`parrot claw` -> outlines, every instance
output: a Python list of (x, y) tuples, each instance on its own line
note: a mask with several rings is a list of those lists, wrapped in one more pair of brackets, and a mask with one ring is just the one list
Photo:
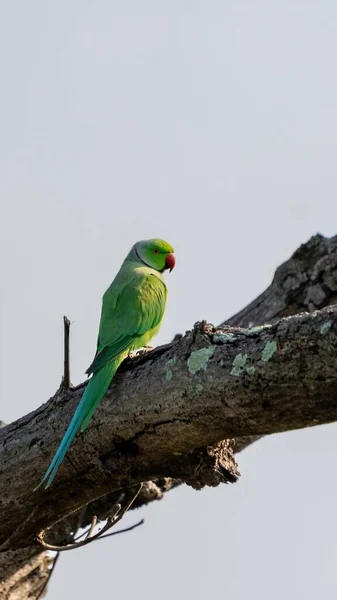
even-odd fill
[(132, 360), (141, 356), (142, 356), (148, 352), (153, 350), (154, 348), (154, 346), (147, 345), (143, 347), (136, 351), (130, 351), (128, 355), (128, 359), (129, 358)]

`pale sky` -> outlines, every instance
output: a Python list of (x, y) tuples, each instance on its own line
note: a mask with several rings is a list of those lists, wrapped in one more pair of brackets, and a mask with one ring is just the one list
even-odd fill
[[(0, 119), (0, 246), (1, 258), (0, 307), (0, 419), (9, 422), (36, 408), (56, 392), (62, 372), (62, 314), (72, 319), (72, 371), (74, 384), (80, 382), (94, 355), (102, 295), (135, 240), (161, 236), (175, 246), (177, 267), (167, 278), (169, 299), (165, 323), (155, 343), (165, 343), (203, 318), (217, 324), (239, 310), (267, 287), (277, 266), (314, 233), (336, 234), (337, 212), (337, 3), (333, 0), (240, 0), (173, 0), (169, 2), (125, 0), (60, 0), (56, 2), (3, 0), (0, 7), (1, 114)], [(145, 516), (146, 525), (133, 532), (63, 555), (53, 576), (47, 600), (107, 598), (139, 599), (208, 598), (279, 600), (286, 598), (335, 599), (337, 591), (336, 458), (336, 425), (273, 436), (237, 455), (242, 476), (238, 484), (196, 492), (184, 486), (168, 494), (163, 501), (129, 515), (126, 524)]]

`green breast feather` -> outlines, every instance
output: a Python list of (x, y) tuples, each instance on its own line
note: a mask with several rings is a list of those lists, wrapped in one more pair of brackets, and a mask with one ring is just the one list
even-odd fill
[(97, 353), (93, 362), (87, 370), (88, 374), (94, 373), (107, 363), (113, 360), (121, 353), (141, 347), (144, 343), (144, 336), (147, 344), (160, 327), (164, 313), (166, 301), (167, 291), (162, 275), (147, 267), (140, 267), (130, 268), (128, 273), (123, 272), (123, 282), (117, 277), (105, 294), (103, 300), (102, 313), (99, 332)]

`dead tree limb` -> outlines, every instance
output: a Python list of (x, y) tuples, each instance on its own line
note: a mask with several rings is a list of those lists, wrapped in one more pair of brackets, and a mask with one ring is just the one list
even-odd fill
[[(47, 563), (32, 571), (34, 577), (21, 574), (35, 562), (45, 560), (34, 540), (38, 531), (54, 524), (53, 533), (58, 532), (60, 543), (68, 543), (77, 527), (90, 523), (93, 514), (109, 514), (109, 510), (132, 485), (147, 481), (137, 501), (137, 506), (160, 497), (180, 480), (196, 487), (234, 480), (238, 473), (229, 442), (216, 443), (225, 438), (237, 437), (239, 449), (260, 435), (337, 420), (336, 375), (336, 353), (337, 309), (329, 309), (315, 314), (286, 319), (269, 327), (251, 332), (200, 325), (178, 342), (158, 349), (121, 369), (87, 431), (74, 442), (51, 490), (32, 494), (32, 489), (44, 471), (79, 399), (81, 391), (73, 393), (60, 389), (52, 399), (37, 411), (0, 430), (0, 479), (2, 524), (0, 530), (0, 579), (8, 600), (17, 600), (21, 596), (10, 594), (23, 578), (37, 590), (36, 573), (40, 571), (40, 590), (48, 569)], [(316, 235), (277, 270), (272, 285), (255, 302), (228, 321), (232, 325), (246, 326), (270, 322), (294, 313), (323, 307), (336, 302), (337, 278), (337, 237), (329, 239)]]
[[(337, 307), (330, 307), (311, 314), (306, 313), (282, 319), (274, 324), (251, 329), (229, 328), (216, 329), (204, 323), (198, 325), (162, 354), (148, 353), (115, 377), (108, 392), (88, 429), (74, 441), (51, 489), (31, 492), (50, 460), (51, 450), (56, 446), (81, 395), (60, 389), (54, 398), (41, 408), (0, 430), (0, 454), (1, 460), (0, 489), (7, 491), (2, 503), (2, 523), (0, 535), (0, 551), (17, 549), (32, 544), (38, 532), (105, 494), (164, 476), (178, 478), (198, 488), (208, 483), (209, 474), (194, 467), (190, 471), (187, 456), (196, 449), (212, 446), (221, 440), (243, 436), (262, 435), (331, 422), (337, 419)], [(227, 480), (235, 480), (237, 467), (234, 463), (226, 474)], [(225, 474), (219, 473), (219, 482)]]

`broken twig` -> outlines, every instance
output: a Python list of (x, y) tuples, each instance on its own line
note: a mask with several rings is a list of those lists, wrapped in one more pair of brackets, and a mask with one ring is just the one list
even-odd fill
[(107, 518), (106, 523), (100, 531), (93, 535), (93, 531), (97, 522), (97, 516), (93, 516), (89, 530), (85, 533), (85, 537), (79, 541), (63, 546), (53, 545), (44, 541), (45, 531), (43, 530), (38, 534), (36, 538), (39, 544), (46, 550), (60, 552), (77, 548), (88, 544), (102, 537), (107, 531), (113, 527), (122, 519), (124, 515), (131, 506), (141, 491), (143, 484), (140, 484), (137, 490), (123, 508), (122, 508), (121, 504), (117, 504), (116, 508), (113, 514)]
[(70, 326), (71, 324), (69, 319), (65, 316), (63, 317), (64, 331), (64, 369), (62, 381), (63, 388), (69, 389), (72, 387), (70, 377), (70, 349), (69, 351), (70, 345)]

